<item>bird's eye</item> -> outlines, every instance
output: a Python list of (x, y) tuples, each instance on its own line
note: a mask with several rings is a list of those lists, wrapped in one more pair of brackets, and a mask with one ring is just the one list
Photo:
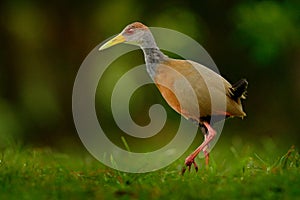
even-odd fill
[(134, 30), (133, 28), (130, 28), (126, 30), (126, 33), (131, 34), (135, 31)]

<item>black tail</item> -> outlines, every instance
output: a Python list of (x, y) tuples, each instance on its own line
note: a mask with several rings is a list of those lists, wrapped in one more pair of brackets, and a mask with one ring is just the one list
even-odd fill
[(237, 99), (241, 98), (245, 99), (246, 97), (246, 92), (248, 85), (248, 83), (246, 79), (242, 79), (240, 80), (234, 84), (233, 83), (231, 90), (230, 88), (231, 93), (231, 97), (235, 100), (239, 100)]

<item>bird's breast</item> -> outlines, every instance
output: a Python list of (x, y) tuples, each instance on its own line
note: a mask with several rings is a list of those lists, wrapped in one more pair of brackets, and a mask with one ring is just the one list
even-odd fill
[[(194, 89), (191, 86), (191, 84), (186, 76), (177, 69), (176, 70), (176, 65), (181, 63), (165, 63), (157, 66), (155, 75), (154, 80), (160, 92), (166, 101), (174, 110), (182, 115), (187, 118), (199, 118), (198, 100), (197, 96), (195, 92), (193, 93)], [(191, 103), (193, 98), (195, 103)], [(185, 72), (189, 72), (186, 69)]]
[(158, 73), (157, 73), (154, 79), (155, 83), (161, 94), (166, 101), (169, 105), (173, 109), (177, 112), (181, 114), (181, 111), (180, 104), (174, 92), (174, 77), (169, 74), (168, 75), (164, 72), (160, 72)]

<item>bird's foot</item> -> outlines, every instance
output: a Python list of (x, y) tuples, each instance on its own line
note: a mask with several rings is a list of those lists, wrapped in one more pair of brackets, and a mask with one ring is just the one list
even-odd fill
[(185, 161), (185, 165), (182, 169), (182, 174), (183, 176), (185, 172), (188, 167), (189, 172), (190, 170), (192, 165), (194, 165), (194, 167), (197, 173), (198, 169), (198, 166), (194, 160), (195, 158), (195, 157), (191, 155), (187, 157)]

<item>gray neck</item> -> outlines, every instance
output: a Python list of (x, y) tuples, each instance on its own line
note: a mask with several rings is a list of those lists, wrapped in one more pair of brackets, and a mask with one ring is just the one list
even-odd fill
[(144, 35), (144, 38), (141, 44), (141, 47), (143, 51), (145, 59), (146, 67), (147, 71), (152, 79), (154, 79), (154, 77), (157, 65), (162, 62), (166, 60), (168, 57), (161, 52), (157, 46), (153, 37), (150, 31)]

